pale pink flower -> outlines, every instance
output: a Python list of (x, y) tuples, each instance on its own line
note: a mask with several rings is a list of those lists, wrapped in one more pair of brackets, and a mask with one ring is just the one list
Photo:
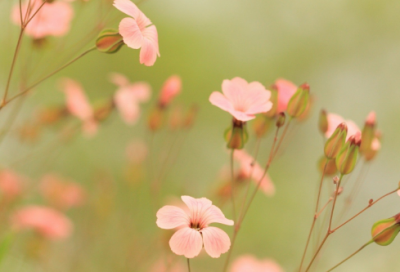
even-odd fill
[(22, 208), (15, 212), (11, 219), (12, 225), (15, 230), (26, 230), (30, 229), (35, 231), (44, 237), (53, 240), (59, 240), (64, 239), (70, 236), (72, 232), (73, 227), (71, 222), (66, 216), (54, 209), (42, 206), (35, 206), (33, 205)]
[(140, 55), (140, 63), (150, 67), (155, 63), (157, 56), (160, 56), (158, 44), (158, 35), (156, 27), (152, 23), (139, 9), (134, 3), (129, 0), (114, 0), (114, 5), (117, 9), (134, 18), (123, 18), (119, 25), (119, 32), (123, 38), (125, 44), (129, 47), (135, 49), (141, 48)]
[(66, 98), (66, 106), (71, 115), (73, 115), (80, 119), (83, 123), (83, 130), (87, 136), (93, 136), (97, 132), (98, 126), (94, 116), (94, 112), (85, 94), (81, 85), (77, 82), (71, 79), (64, 79), (61, 83), (62, 90), (65, 94)]
[(22, 192), (22, 177), (10, 170), (5, 169), (0, 171), (0, 189), (1, 193), (5, 198), (9, 199), (13, 199), (19, 196)]
[(287, 107), (288, 104), (291, 98), (297, 90), (298, 88), (295, 84), (287, 80), (283, 79), (277, 79), (274, 84), (276, 88), (278, 93), (277, 106), (277, 113), (286, 111)]
[(237, 77), (230, 80), (224, 80), (222, 84), (222, 90), (223, 94), (219, 92), (214, 92), (210, 95), (209, 100), (212, 104), (231, 114), (235, 119), (242, 121), (248, 121), (255, 118), (255, 114), (269, 111), (273, 104), (269, 101), (271, 94), (260, 82), (253, 82), (249, 83), (241, 78)]
[(54, 174), (48, 174), (44, 176), (43, 175), (40, 187), (42, 196), (49, 202), (59, 208), (64, 209), (68, 209), (72, 207), (80, 206), (84, 203), (85, 199), (85, 194), (84, 190), (81, 186), (76, 183), (66, 180)]
[(116, 73), (112, 73), (110, 76), (111, 83), (112, 82), (119, 87), (114, 96), (114, 100), (115, 104), (118, 109), (123, 120), (128, 124), (134, 124), (139, 119), (140, 115), (140, 110), (139, 103), (145, 102), (149, 100), (151, 93), (151, 89), (150, 85), (144, 82), (130, 83), (128, 79), (124, 76), (120, 74)]
[[(48, 36), (63, 36), (67, 34), (70, 29), (71, 21), (73, 17), (73, 9), (70, 4), (59, 1), (54, 1), (51, 3), (46, 3), (28, 24), (25, 30), (26, 35), (30, 36), (35, 39), (39, 39)], [(26, 1), (22, 6), (23, 19), (28, 8), (28, 3), (31, 3), (29, 19), (43, 3), (41, 0), (32, 0), (30, 1)], [(20, 15), (19, 4), (15, 4), (12, 11), (12, 20), (16, 25), (20, 25)]]
[(126, 155), (128, 159), (131, 163), (138, 164), (142, 163), (147, 158), (148, 154), (148, 149), (145, 142), (141, 140), (137, 139), (130, 142), (126, 149)]
[(234, 261), (230, 270), (230, 272), (283, 272), (284, 270), (274, 261), (269, 259), (259, 260), (254, 257), (250, 255), (245, 255), (238, 258)]
[(346, 120), (342, 117), (339, 115), (332, 113), (328, 113), (327, 115), (328, 127), (327, 131), (325, 133), (325, 137), (328, 138), (331, 136), (336, 129), (338, 125), (342, 123), (346, 123), (348, 130), (346, 140), (357, 133), (361, 133), (360, 129), (358, 127), (354, 122), (350, 120)]
[(240, 175), (242, 175), (246, 178), (251, 178), (254, 182), (256, 186), (257, 186), (261, 179), (260, 189), (267, 195), (272, 196), (275, 192), (275, 188), (273, 183), (267, 172), (264, 176), (264, 169), (260, 166), (258, 162), (255, 161), (253, 157), (249, 155), (246, 151), (242, 150), (234, 150), (234, 159), (240, 163)]
[(183, 209), (173, 206), (163, 206), (157, 213), (157, 220), (156, 224), (163, 229), (172, 229), (179, 228), (171, 238), (169, 243), (172, 251), (178, 255), (183, 255), (187, 258), (193, 258), (199, 254), (203, 246), (206, 252), (213, 258), (218, 258), (223, 253), (227, 252), (230, 247), (230, 241), (229, 237), (225, 232), (218, 228), (208, 226), (212, 223), (219, 223), (227, 225), (234, 225), (234, 221), (227, 219), (219, 208), (213, 205), (211, 201), (205, 198), (196, 199), (189, 196), (181, 196), (183, 202), (188, 206), (189, 212), (185, 212)]
[(177, 96), (181, 91), (182, 87), (182, 83), (181, 78), (177, 75), (173, 75), (168, 78), (163, 85), (161, 91), (160, 95), (159, 100), (160, 105), (165, 106), (169, 104), (175, 96)]

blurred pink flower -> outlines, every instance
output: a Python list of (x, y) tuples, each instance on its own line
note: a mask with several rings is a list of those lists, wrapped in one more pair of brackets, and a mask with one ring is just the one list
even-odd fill
[[(68, 33), (73, 16), (73, 9), (70, 4), (59, 1), (55, 1), (51, 3), (46, 3), (28, 24), (25, 30), (26, 35), (30, 36), (35, 39), (39, 39), (48, 36), (63, 36)], [(25, 1), (27, 2), (22, 5), (23, 18), (28, 8), (28, 3), (31, 3), (30, 13), (27, 19), (31, 18), (43, 2), (40, 0)], [(20, 25), (20, 15), (19, 4), (15, 4), (12, 11), (12, 20), (16, 25)]]
[(267, 173), (263, 178), (264, 170), (246, 151), (242, 150), (234, 150), (234, 159), (240, 163), (240, 172), (239, 174), (244, 176), (247, 178), (251, 178), (257, 186), (262, 177), (262, 180), (260, 185), (260, 189), (267, 195), (272, 196), (275, 192), (275, 188), (273, 183), (271, 179)]
[(81, 206), (85, 200), (85, 193), (83, 188), (79, 185), (70, 181), (66, 181), (60, 177), (54, 174), (48, 174), (44, 176), (43, 175), (40, 187), (42, 196), (49, 202), (57, 207), (57, 208), (66, 209), (73, 207)]
[(175, 261), (171, 258), (165, 259), (160, 258), (158, 261), (156, 261), (154, 265), (150, 267), (150, 272), (187, 272), (187, 270), (186, 266), (179, 261)]
[(219, 223), (227, 225), (234, 225), (234, 221), (227, 219), (219, 208), (213, 205), (211, 201), (205, 198), (196, 199), (189, 196), (181, 196), (182, 200), (189, 207), (189, 212), (185, 212), (183, 209), (173, 206), (163, 206), (157, 213), (157, 220), (156, 224), (163, 229), (169, 229), (180, 228), (171, 238), (169, 243), (172, 251), (178, 255), (183, 255), (187, 258), (193, 258), (199, 254), (204, 244), (205, 251), (213, 258), (218, 258), (223, 253), (227, 252), (230, 247), (230, 241), (229, 237), (225, 232), (218, 228), (208, 226), (212, 223)]
[(22, 177), (21, 177), (14, 172), (10, 170), (5, 169), (0, 171), (0, 190), (3, 197), (9, 199), (13, 199), (19, 196), (22, 192)]
[(114, 101), (118, 109), (123, 120), (128, 124), (133, 124), (139, 119), (140, 113), (139, 103), (149, 101), (151, 93), (151, 89), (150, 85), (144, 82), (130, 83), (128, 79), (124, 76), (120, 74), (116, 73), (112, 73), (110, 76), (111, 83), (112, 82), (119, 87), (114, 96)]
[(254, 257), (250, 255), (245, 255), (236, 259), (233, 263), (230, 272), (282, 272), (284, 271), (275, 261), (267, 259), (261, 260), (259, 260)]
[(119, 32), (123, 38), (125, 44), (129, 47), (135, 49), (141, 48), (140, 55), (140, 63), (150, 67), (155, 63), (157, 56), (160, 56), (158, 44), (158, 35), (156, 27), (152, 23), (139, 9), (134, 3), (129, 0), (114, 0), (114, 5), (117, 9), (134, 18), (123, 18), (119, 25)]
[(342, 117), (339, 115), (332, 113), (328, 113), (327, 116), (328, 124), (328, 128), (326, 132), (325, 133), (326, 138), (329, 138), (333, 133), (337, 127), (339, 125), (344, 122), (347, 126), (348, 130), (346, 140), (351, 136), (355, 135), (357, 132), (361, 133), (360, 129), (358, 127), (354, 122), (350, 120), (346, 120)]
[(212, 104), (231, 114), (235, 119), (242, 121), (248, 121), (255, 118), (255, 114), (266, 112), (272, 108), (272, 104), (269, 100), (271, 95), (270, 91), (266, 90), (262, 84), (258, 82), (247, 83), (247, 81), (241, 78), (237, 77), (230, 80), (224, 80), (222, 84), (222, 89), (223, 95), (219, 92), (214, 92), (210, 95), (209, 100)]
[(173, 98), (179, 94), (181, 92), (182, 84), (181, 78), (177, 75), (173, 75), (168, 78), (163, 85), (161, 91), (159, 99), (159, 102), (161, 106), (165, 106), (169, 104)]
[(71, 221), (64, 215), (56, 210), (47, 207), (41, 206), (36, 206), (29, 206), (20, 209), (15, 212), (11, 219), (13, 228), (17, 230), (23, 230), (30, 229), (34, 230), (41, 235), (46, 238), (53, 240), (59, 240), (64, 239), (70, 236), (72, 232), (73, 227)]
[(62, 90), (66, 96), (66, 106), (69, 112), (73, 115), (80, 119), (83, 123), (83, 129), (84, 133), (88, 136), (92, 136), (97, 133), (98, 125), (94, 116), (94, 112), (91, 106), (88, 101), (83, 89), (79, 83), (71, 79), (65, 79), (61, 81)]
[(142, 163), (147, 157), (148, 155), (148, 149), (145, 142), (141, 140), (137, 139), (129, 143), (129, 144), (126, 149), (126, 154), (128, 159), (131, 163), (138, 164)]
[(297, 90), (298, 87), (293, 83), (287, 80), (283, 79), (277, 79), (274, 84), (278, 92), (278, 98), (277, 113), (286, 111), (287, 107), (288, 104), (291, 98)]

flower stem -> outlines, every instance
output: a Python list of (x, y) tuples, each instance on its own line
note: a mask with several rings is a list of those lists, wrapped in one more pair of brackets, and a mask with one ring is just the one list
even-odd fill
[[(81, 54), (72, 60), (62, 66), (43, 78), (32, 85), (23, 91), (12, 97), (7, 101), (3, 100), (3, 102), (0, 108), (1, 109), (12, 101), (21, 96), (27, 93), (32, 89), (37, 86), (41, 83), (49, 78), (62, 70), (81, 58), (87, 54), (97, 49), (96, 48), (95, 46), (94, 46)], [(3, 96), (6, 97), (6, 96), (7, 95)]]
[(230, 192), (232, 205), (233, 213), (233, 220), (236, 224), (237, 223), (236, 218), (236, 211), (234, 195), (235, 182), (234, 171), (234, 150), (236, 149), (232, 149), (231, 152), (230, 160), (231, 178), (231, 188)]
[(191, 272), (190, 264), (190, 260), (188, 257), (187, 260), (188, 272)]
[(367, 246), (373, 242), (373, 240), (372, 240), (368, 242), (361, 247), (356, 251), (349, 256), (345, 259), (327, 271), (328, 272), (332, 271), (333, 270), (351, 258), (358, 253)]

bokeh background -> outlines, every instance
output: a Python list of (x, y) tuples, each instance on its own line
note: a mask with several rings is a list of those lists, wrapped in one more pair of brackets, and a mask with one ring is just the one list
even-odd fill
[[(164, 179), (161, 204), (171, 197), (178, 197), (183, 194), (213, 199), (220, 169), (229, 163), (229, 156), (224, 147), (223, 132), (230, 123), (230, 116), (207, 102), (210, 92), (221, 89), (222, 80), (238, 76), (270, 86), (278, 78), (282, 77), (299, 84), (307, 81), (316, 100), (310, 118), (296, 127), (282, 154), (272, 165), (270, 173), (276, 187), (276, 196), (270, 197), (258, 194), (240, 232), (233, 255), (252, 254), (260, 258), (274, 258), (287, 271), (294, 271), (299, 264), (312, 218), (316, 186), (319, 176), (316, 164), (322, 153), (322, 142), (317, 127), (318, 112), (322, 108), (353, 120), (361, 127), (369, 111), (376, 110), (379, 129), (383, 131), (382, 151), (369, 167), (363, 187), (348, 214), (352, 214), (364, 207), (370, 198), (376, 198), (396, 187), (399, 179), (398, 155), (400, 151), (399, 133), (400, 67), (400, 2), (395, 0), (369, 1), (339, 1), (237, 0), (169, 1), (147, 0), (138, 5), (158, 28), (161, 56), (152, 68), (139, 65), (138, 51), (124, 48), (114, 56), (93, 52), (42, 84), (27, 97), (0, 112), (3, 127), (9, 115), (15, 115), (14, 130), (30, 121), (35, 110), (41, 107), (63, 103), (64, 97), (57, 86), (59, 78), (70, 77), (82, 83), (91, 101), (95, 103), (111, 96), (116, 88), (107, 80), (110, 72), (121, 72), (134, 81), (147, 81), (153, 86), (153, 100), (143, 107), (143, 119), (133, 127), (125, 125), (115, 113), (103, 123), (98, 134), (92, 140), (79, 135), (66, 142), (59, 139), (56, 129), (45, 130), (33, 144), (21, 141), (11, 129), (1, 142), (0, 162), (3, 167), (11, 168), (29, 178), (29, 187), (33, 190), (43, 173), (56, 172), (74, 179), (87, 189), (89, 197), (88, 204), (68, 213), (75, 225), (74, 235), (66, 241), (51, 244), (44, 265), (25, 256), (23, 235), (17, 239), (0, 265), (3, 271), (148, 271), (148, 267), (162, 254), (162, 247), (153, 241), (166, 234), (155, 225), (155, 209), (150, 202), (148, 187), (145, 183), (128, 185), (124, 177), (126, 166), (125, 148), (131, 139), (140, 138), (147, 140), (146, 118), (164, 81), (172, 74), (179, 74), (183, 81), (183, 92), (173, 103), (187, 107), (194, 103), (200, 108), (196, 124), (190, 132), (172, 132), (165, 129), (154, 137), (152, 175), (159, 171), (163, 156), (176, 137), (184, 137), (185, 141), (179, 141), (179, 156)], [(71, 31), (65, 38), (50, 38), (43, 50), (32, 49), (29, 38), (25, 38), (11, 90), (15, 95), (24, 65), (28, 65), (26, 78), (29, 85), (92, 45), (100, 19), (107, 27), (117, 27), (122, 14), (111, 7), (110, 1), (91, 0), (87, 3), (74, 2), (76, 13)], [(344, 258), (370, 239), (370, 228), (375, 221), (392, 216), (399, 212), (400, 199), (394, 194), (331, 237), (315, 271), (324, 271)], [(371, 245), (336, 271), (396, 271), (400, 264), (398, 259), (400, 240), (387, 247)], [(10, 9), (18, 1), (0, 0), (0, 87), (5, 85), (19, 28), (10, 23)], [(218, 259), (202, 256), (192, 261), (192, 271), (220, 271), (226, 255)], [(266, 161), (271, 140), (270, 135), (262, 142), (259, 160), (263, 165)], [(39, 197), (32, 193), (19, 204), (40, 203)], [(96, 213), (93, 208), (98, 201), (107, 202), (107, 211)], [(247, 146), (251, 152), (255, 142), (253, 134)], [(20, 102), (23, 108), (16, 116), (13, 110)], [(227, 205), (221, 208), (229, 218), (231, 208)], [(350, 177), (354, 181), (358, 171)], [(232, 229), (221, 227), (230, 233)]]

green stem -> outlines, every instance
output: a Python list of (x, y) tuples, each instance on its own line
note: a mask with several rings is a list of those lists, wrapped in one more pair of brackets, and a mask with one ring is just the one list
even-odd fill
[(191, 272), (190, 264), (190, 260), (188, 257), (187, 260), (188, 272)]
[(232, 149), (231, 152), (230, 160), (231, 178), (231, 188), (230, 192), (233, 212), (233, 220), (236, 224), (236, 211), (234, 195), (235, 182), (234, 171), (234, 149)]

